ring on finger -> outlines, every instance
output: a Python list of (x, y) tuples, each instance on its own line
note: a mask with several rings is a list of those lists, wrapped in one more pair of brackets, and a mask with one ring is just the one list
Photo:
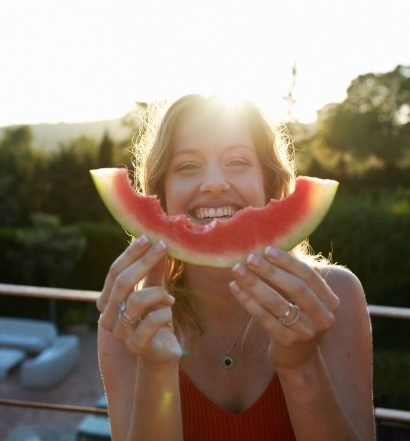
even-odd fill
[(127, 312), (126, 309), (126, 303), (127, 302), (123, 301), (119, 303), (118, 308), (118, 318), (125, 326), (129, 326), (135, 324), (138, 320), (138, 318), (131, 318)]
[(300, 316), (300, 309), (298, 305), (291, 303), (293, 302), (288, 302), (288, 309), (284, 315), (277, 317), (278, 321), (284, 326), (290, 326), (297, 322)]

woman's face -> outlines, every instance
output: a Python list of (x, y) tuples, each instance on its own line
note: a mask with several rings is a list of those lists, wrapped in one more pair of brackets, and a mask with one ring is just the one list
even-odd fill
[(202, 224), (210, 222), (215, 218), (224, 218), (231, 217), (236, 211), (248, 206), (261, 207), (265, 205), (265, 194), (262, 168), (249, 129), (236, 118), (232, 117), (219, 117), (202, 112), (185, 118), (179, 125), (174, 136), (173, 153), (169, 168), (164, 180), (165, 188), (166, 209), (168, 214), (187, 214), (195, 224)]

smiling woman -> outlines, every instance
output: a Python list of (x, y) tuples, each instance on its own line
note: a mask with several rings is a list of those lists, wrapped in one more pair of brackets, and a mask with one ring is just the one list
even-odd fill
[[(99, 325), (99, 350), (100, 364), (108, 399), (113, 440), (171, 440), (175, 441), (264, 440), (279, 439), (283, 441), (342, 440), (374, 440), (371, 374), (371, 333), (364, 294), (359, 281), (351, 272), (323, 261), (320, 265), (301, 252), (286, 252), (277, 248), (252, 249), (244, 260), (225, 268), (192, 264), (170, 257), (165, 243), (160, 240), (152, 245), (145, 236), (139, 236), (110, 267), (98, 304), (101, 315)], [(195, 227), (219, 215), (229, 216), (239, 210), (226, 225), (242, 214), (244, 207), (263, 207), (271, 197), (283, 199), (294, 189), (295, 179), (292, 158), (287, 156), (288, 146), (279, 141), (275, 131), (252, 103), (246, 102), (232, 109), (211, 98), (191, 94), (170, 105), (158, 124), (151, 126), (140, 140), (137, 177), (145, 195), (158, 194), (163, 209), (170, 215), (189, 215)]]

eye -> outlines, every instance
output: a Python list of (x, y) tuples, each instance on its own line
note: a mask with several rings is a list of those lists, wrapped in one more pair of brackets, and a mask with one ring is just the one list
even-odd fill
[(239, 159), (233, 159), (227, 162), (227, 165), (230, 166), (236, 167), (245, 166), (249, 165), (249, 162), (247, 160), (238, 158)]
[(190, 162), (188, 163), (184, 163), (177, 166), (176, 169), (178, 171), (191, 171), (196, 169), (199, 167), (198, 164)]

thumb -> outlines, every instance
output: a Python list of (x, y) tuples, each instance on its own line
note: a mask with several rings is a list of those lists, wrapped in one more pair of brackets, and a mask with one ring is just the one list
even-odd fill
[(159, 261), (159, 263), (155, 266), (153, 268), (147, 275), (144, 281), (143, 285), (144, 289), (145, 287), (158, 286), (164, 286), (166, 266), (167, 266), (167, 256), (163, 256), (165, 257)]

